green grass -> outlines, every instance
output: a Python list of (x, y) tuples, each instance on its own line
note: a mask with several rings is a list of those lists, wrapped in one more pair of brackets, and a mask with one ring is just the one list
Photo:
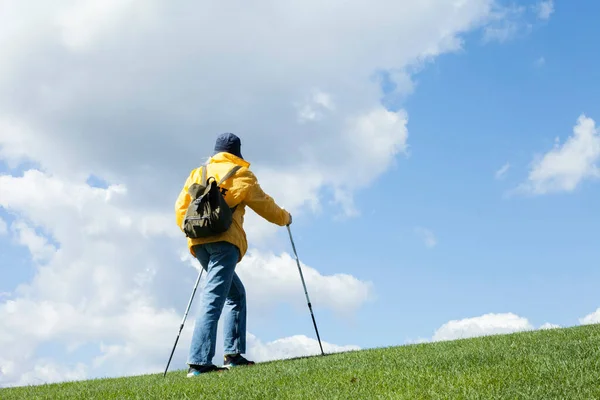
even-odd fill
[(600, 324), (563, 329), (546, 330), (444, 342), (366, 350), (337, 354), (263, 363), (218, 374), (209, 374), (191, 379), (186, 378), (184, 370), (170, 372), (165, 379), (161, 374), (112, 379), (103, 379), (0, 390), (0, 399), (60, 399), (67, 398), (92, 399), (372, 399), (600, 399)]

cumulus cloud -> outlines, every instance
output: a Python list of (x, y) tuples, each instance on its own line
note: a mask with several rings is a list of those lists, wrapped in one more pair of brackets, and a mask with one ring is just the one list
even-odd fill
[(546, 62), (545, 57), (542, 56), (537, 59), (536, 60), (534, 63), (535, 66), (539, 68), (543, 67), (544, 66)]
[(3, 218), (1, 216), (0, 218), (0, 236), (6, 235), (8, 233), (8, 229), (7, 224)]
[(436, 246), (437, 244), (437, 240), (434, 233), (429, 229), (421, 227), (415, 227), (415, 232), (424, 243), (427, 247), (431, 248)]
[[(247, 339), (251, 349), (248, 354), (250, 358), (260, 362), (298, 357), (318, 355), (321, 354), (319, 344), (317, 340), (303, 335), (297, 335), (276, 340), (268, 343), (264, 343), (255, 336), (250, 334)], [(359, 350), (362, 349), (358, 346), (354, 345), (348, 345), (342, 346), (329, 343), (321, 340), (323, 351), (327, 354)]]
[(538, 329), (542, 330), (553, 329), (559, 328), (562, 326), (555, 324), (549, 323), (545, 323), (538, 328)]
[[(142, 300), (124, 301), (122, 311), (96, 311), (85, 305), (73, 305), (63, 301), (37, 300), (22, 297), (0, 305), (0, 313), (5, 324), (0, 330), (0, 338), (4, 351), (5, 363), (9, 366), (0, 377), (0, 385), (7, 386), (53, 382), (69, 379), (72, 366), (68, 366), (64, 360), (70, 358), (81, 348), (88, 348), (75, 364), (79, 379), (103, 376), (119, 376), (125, 374), (140, 374), (160, 371), (169, 344), (173, 339), (180, 320), (172, 310), (162, 310), (145, 305)], [(52, 353), (61, 355), (51, 358), (38, 356), (37, 350), (52, 348)], [(55, 373), (48, 375), (39, 370), (40, 364), (52, 365)], [(190, 339), (189, 326), (181, 339)]]
[(532, 162), (532, 166), (527, 179), (517, 190), (538, 195), (559, 192), (572, 192), (585, 180), (594, 180), (600, 178), (600, 172), (597, 165), (600, 158), (600, 135), (593, 120), (581, 114), (573, 130), (573, 134), (561, 145), (557, 137), (554, 148)]
[(485, 26), (483, 38), (484, 42), (498, 42), (502, 43), (527, 34), (531, 32), (534, 27), (533, 21), (537, 19), (544, 21), (549, 19), (554, 10), (554, 5), (552, 0), (542, 1), (534, 5), (528, 6), (518, 5), (514, 4), (510, 6), (499, 6), (493, 7), (490, 17), (490, 22)]
[[(273, 304), (273, 297), (282, 301), (289, 301), (303, 311), (306, 306), (304, 291), (295, 259), (286, 253), (279, 256), (271, 253), (263, 253), (251, 250), (248, 255), (239, 265), (237, 269), (240, 278), (250, 286), (247, 291), (253, 302), (258, 308), (265, 309)], [(328, 307), (340, 314), (350, 314), (363, 304), (371, 299), (373, 294), (373, 286), (371, 282), (364, 282), (348, 274), (342, 273), (326, 276), (322, 275), (315, 269), (301, 263), (302, 272), (311, 301), (321, 307)]]
[[(158, 372), (163, 368), (197, 273), (189, 264), (181, 264), (180, 252), (185, 251), (185, 242), (172, 217), (140, 208), (131, 202), (128, 188), (123, 185), (111, 185), (106, 188), (97, 188), (36, 170), (27, 170), (19, 177), (0, 175), (0, 206), (20, 216), (14, 225), (20, 242), (27, 246), (36, 269), (33, 281), (19, 285), (9, 299), (0, 299), (0, 346), (3, 350), (1, 385), (5, 386), (71, 377), (114, 376)], [(258, 312), (267, 301), (263, 294), (265, 288), (276, 294), (280, 303), (298, 303), (303, 293), (298, 291), (300, 282), (290, 255), (263, 254), (254, 250), (238, 267), (254, 305), (252, 313)], [(304, 264), (305, 279), (315, 290), (314, 297), (321, 307), (349, 313), (357, 309), (367, 299), (371, 289), (370, 285), (346, 274), (327, 276)], [(185, 344), (191, 337), (193, 318), (185, 327), (174, 363), (185, 364)], [(53, 352), (76, 358), (73, 366), (62, 363), (62, 357), (40, 358), (37, 350), (52, 347)], [(43, 201), (33, 194), (44, 193)]]
[(537, 13), (538, 18), (542, 20), (548, 20), (553, 12), (554, 12), (554, 5), (553, 0), (549, 0), (545, 1), (541, 1), (535, 6)]
[(579, 319), (580, 324), (584, 325), (595, 324), (600, 323), (600, 308), (597, 309), (597, 310)]
[(506, 174), (510, 168), (510, 164), (507, 161), (507, 163), (503, 165), (500, 169), (496, 171), (495, 176), (496, 179), (502, 179)]
[(67, 367), (46, 359), (38, 359), (33, 367), (26, 372), (20, 373), (20, 367), (14, 361), (4, 359), (0, 356), (0, 377), (3, 383), (8, 381), (12, 383), (5, 385), (0, 385), (6, 387), (17, 386), (38, 385), (63, 381), (73, 381), (85, 379), (87, 375), (87, 369), (84, 364), (79, 363), (71, 367)]
[(501, 43), (509, 40), (513, 38), (523, 31), (527, 31), (531, 28), (524, 18), (525, 11), (526, 11), (524, 6), (515, 6), (508, 7), (502, 7), (493, 11), (491, 15), (493, 22), (485, 27), (483, 36), (484, 42), (491, 42), (496, 41)]
[(422, 344), (431, 342), (430, 338), (418, 338), (416, 339), (407, 339), (405, 342), (405, 344), (409, 345), (416, 344)]
[(115, 33), (110, 31), (116, 26), (121, 26), (129, 21), (133, 21), (138, 28), (156, 16), (155, 3), (138, 0), (87, 0), (75, 3), (71, 6), (55, 7), (55, 23), (59, 30), (63, 44), (75, 52), (86, 52), (95, 44), (112, 36), (114, 38)]
[(37, 234), (33, 228), (21, 221), (17, 221), (12, 227), (16, 233), (17, 241), (19, 244), (27, 247), (34, 261), (41, 261), (46, 260), (52, 257), (56, 251), (55, 247), (48, 243), (48, 240), (43, 236)]
[(519, 316), (512, 313), (490, 313), (478, 317), (468, 318), (457, 320), (452, 320), (444, 324), (436, 330), (432, 338), (433, 341), (443, 341), (468, 338), (487, 335), (504, 334), (535, 329), (533, 325), (525, 318)]
[(321, 120), (326, 112), (334, 110), (334, 105), (330, 95), (326, 93), (316, 90), (310, 96), (303, 104), (298, 104), (298, 118), (300, 122)]
[[(407, 145), (406, 112), (385, 110), (380, 103), (381, 92), (372, 74), (382, 69), (404, 89), (408, 71), (441, 54), (462, 48), (461, 34), (487, 24), (494, 3), (486, 0), (455, 2), (436, 1), (422, 5), (406, 1), (363, 1), (340, 7), (313, 1), (276, 7), (264, 4), (259, 12), (247, 14), (245, 8), (232, 9), (221, 3), (193, 2), (85, 1), (74, 3), (66, 0), (49, 4), (40, 1), (24, 6), (14, 0), (0, 23), (1, 34), (12, 39), (0, 47), (3, 64), (0, 74), (0, 153), (15, 162), (28, 158), (61, 175), (83, 179), (93, 172), (109, 181), (125, 182), (142, 201), (152, 197), (157, 205), (169, 206), (174, 192), (189, 170), (210, 154), (215, 134), (227, 130), (241, 134), (247, 158), (260, 170), (285, 171), (288, 176), (303, 178), (308, 185), (294, 188), (287, 193), (298, 205), (314, 201), (326, 186), (343, 189), (346, 195), (377, 178)], [(236, 27), (224, 29), (223, 19), (236, 21)], [(357, 153), (363, 161), (364, 169), (355, 169)], [(336, 24), (330, 24), (331, 13), (336, 15)]]
[[(415, 344), (463, 339), (500, 334), (506, 334), (524, 331), (535, 330), (534, 325), (526, 318), (517, 315), (513, 313), (489, 313), (480, 316), (448, 321), (437, 329), (431, 338), (407, 339), (404, 344)], [(543, 330), (561, 328), (560, 324), (544, 323), (536, 329)]]

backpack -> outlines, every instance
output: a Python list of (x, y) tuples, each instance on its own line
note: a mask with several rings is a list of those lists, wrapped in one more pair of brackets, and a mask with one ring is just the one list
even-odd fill
[(202, 167), (202, 176), (200, 184), (194, 183), (189, 187), (188, 192), (192, 199), (188, 207), (182, 224), (182, 228), (187, 237), (193, 239), (209, 237), (227, 231), (232, 223), (233, 218), (233, 213), (237, 207), (229, 208), (219, 187), (222, 183), (233, 176), (241, 167), (236, 166), (231, 170), (217, 183), (214, 177), (206, 177), (207, 164)]

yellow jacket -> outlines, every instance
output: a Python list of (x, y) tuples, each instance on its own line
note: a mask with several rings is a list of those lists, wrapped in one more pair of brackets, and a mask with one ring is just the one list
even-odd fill
[[(189, 252), (195, 256), (193, 249), (194, 245), (220, 241), (224, 241), (234, 244), (240, 251), (239, 261), (241, 261), (247, 250), (248, 245), (245, 232), (243, 228), (243, 223), (246, 205), (268, 221), (283, 227), (290, 223), (290, 216), (288, 212), (278, 206), (271, 197), (264, 192), (260, 186), (255, 175), (249, 169), (250, 163), (230, 153), (222, 152), (210, 157), (207, 169), (207, 177), (213, 176), (217, 181), (236, 165), (243, 167), (237, 171), (235, 175), (219, 186), (226, 190), (224, 198), (230, 207), (238, 206), (233, 214), (232, 224), (226, 232), (207, 238), (191, 239), (187, 237)], [(175, 212), (177, 225), (181, 228), (184, 217), (191, 199), (187, 189), (194, 183), (201, 183), (202, 166), (192, 171), (186, 181), (175, 203)]]

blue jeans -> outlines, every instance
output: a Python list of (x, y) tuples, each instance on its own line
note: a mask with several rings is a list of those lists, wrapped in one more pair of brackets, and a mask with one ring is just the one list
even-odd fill
[(227, 242), (217, 242), (194, 246), (196, 256), (206, 273), (204, 287), (200, 290), (199, 303), (199, 310), (194, 329), (188, 359), (188, 364), (197, 365), (204, 365), (211, 364), (215, 353), (217, 330), (218, 323), (222, 310), (224, 315), (224, 354), (246, 353), (246, 298), (245, 289), (235, 270), (239, 256), (239, 251), (237, 247)]

